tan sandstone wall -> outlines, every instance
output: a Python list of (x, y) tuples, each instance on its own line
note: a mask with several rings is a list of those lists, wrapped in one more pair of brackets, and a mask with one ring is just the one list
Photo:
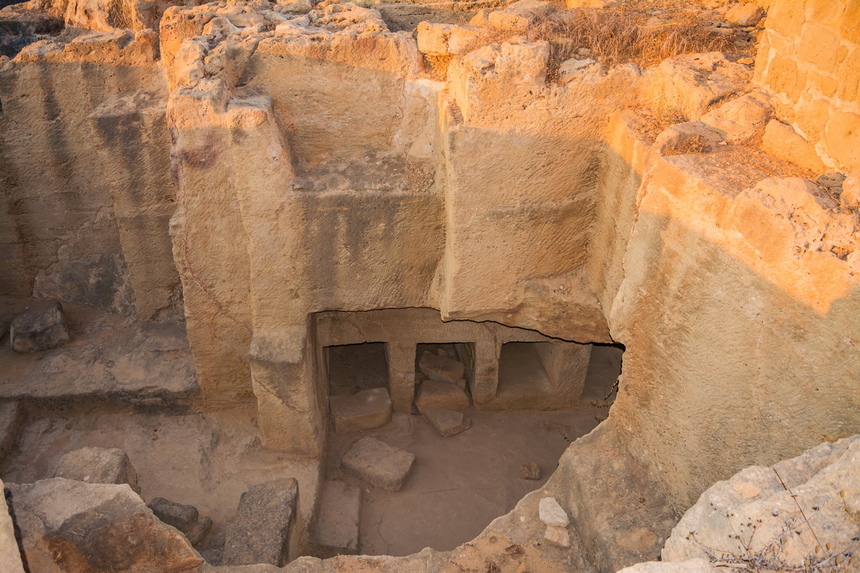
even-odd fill
[[(173, 194), (169, 171), (169, 149), (163, 119), (164, 75), (156, 63), (157, 48), (152, 31), (117, 32), (81, 37), (64, 46), (45, 41), (32, 44), (0, 72), (3, 112), (0, 118), (0, 169), (3, 175), (2, 247), (4, 272), (0, 274), (0, 293), (83, 303), (146, 319), (158, 317), (171, 310), (178, 298), (178, 277), (171, 259), (167, 225)], [(125, 95), (127, 102), (116, 107)]]
[(774, 2), (766, 17), (766, 33), (762, 36), (756, 66), (756, 81), (775, 94), (773, 101), (778, 119), (792, 126), (807, 142), (811, 143), (827, 167), (839, 170), (860, 171), (860, 4), (852, 0), (784, 0)]

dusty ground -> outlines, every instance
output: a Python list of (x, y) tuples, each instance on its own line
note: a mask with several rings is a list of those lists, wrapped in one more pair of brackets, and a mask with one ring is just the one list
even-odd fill
[[(583, 407), (571, 411), (555, 412), (491, 412), (467, 411), (473, 423), (469, 430), (448, 438), (441, 438), (420, 415), (395, 415), (392, 422), (378, 429), (330, 436), (326, 464), (326, 478), (346, 481), (361, 488), (363, 497), (360, 530), (360, 552), (366, 554), (408, 555), (428, 546), (438, 550), (450, 550), (475, 537), (495, 518), (508, 512), (525, 494), (540, 487), (554, 470), (561, 454), (572, 441), (590, 431), (607, 414), (607, 408), (587, 402)], [(416, 454), (416, 461), (411, 474), (400, 492), (392, 493), (370, 487), (340, 469), (339, 460), (353, 442), (368, 435)], [(610, 347), (595, 347), (586, 382), (586, 395), (597, 404), (609, 393), (620, 369), (621, 350)], [(542, 478), (537, 482), (519, 478), (519, 465), (536, 462), (542, 470)]]

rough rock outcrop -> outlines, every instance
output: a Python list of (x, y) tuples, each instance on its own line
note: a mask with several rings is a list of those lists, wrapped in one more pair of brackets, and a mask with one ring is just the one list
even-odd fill
[(178, 572), (196, 569), (203, 561), (184, 536), (175, 529), (158, 520), (139, 497), (126, 485), (90, 484), (81, 481), (53, 478), (30, 484), (6, 484), (6, 492), (21, 538), (21, 547), (30, 571), (49, 573), (90, 573), (122, 571), (137, 572), (153, 571)]
[(57, 463), (53, 471), (53, 477), (75, 480), (91, 483), (112, 484), (126, 484), (139, 495), (140, 489), (137, 478), (137, 473), (128, 456), (123, 450), (116, 448), (85, 447), (65, 454)]
[(749, 564), (774, 570), (824, 566), (848, 571), (856, 566), (856, 545), (860, 532), (860, 435), (833, 443), (824, 443), (795, 458), (780, 462), (770, 467), (754, 466), (744, 469), (728, 480), (719, 482), (704, 492), (697, 503), (685, 513), (662, 550), (662, 560), (675, 562), (698, 558), (741, 566)]

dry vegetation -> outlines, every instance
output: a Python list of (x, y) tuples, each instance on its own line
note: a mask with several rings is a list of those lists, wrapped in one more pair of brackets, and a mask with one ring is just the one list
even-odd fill
[(591, 50), (591, 57), (608, 66), (626, 63), (635, 63), (644, 67), (655, 65), (664, 59), (682, 54), (716, 51), (737, 51), (732, 35), (720, 33), (699, 23), (694, 13), (676, 13), (671, 15), (670, 21), (650, 24), (651, 13), (637, 9), (588, 9), (583, 8), (553, 13), (532, 27), (528, 35), (531, 40), (545, 40), (551, 43), (558, 54), (553, 58), (562, 61), (573, 56), (576, 49), (584, 47)]

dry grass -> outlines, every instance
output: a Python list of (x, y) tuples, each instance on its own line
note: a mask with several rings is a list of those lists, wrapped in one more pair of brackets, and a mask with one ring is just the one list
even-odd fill
[(726, 52), (734, 50), (733, 37), (713, 31), (697, 22), (695, 13), (674, 13), (669, 22), (650, 26), (646, 25), (650, 14), (644, 11), (623, 8), (598, 10), (582, 8), (556, 12), (536, 23), (529, 29), (528, 36), (530, 40), (546, 40), (554, 47), (554, 60), (560, 62), (573, 56), (576, 49), (584, 47), (591, 50), (591, 57), (608, 66), (626, 63), (634, 63), (644, 67), (655, 65), (667, 58), (683, 54), (716, 51)]

